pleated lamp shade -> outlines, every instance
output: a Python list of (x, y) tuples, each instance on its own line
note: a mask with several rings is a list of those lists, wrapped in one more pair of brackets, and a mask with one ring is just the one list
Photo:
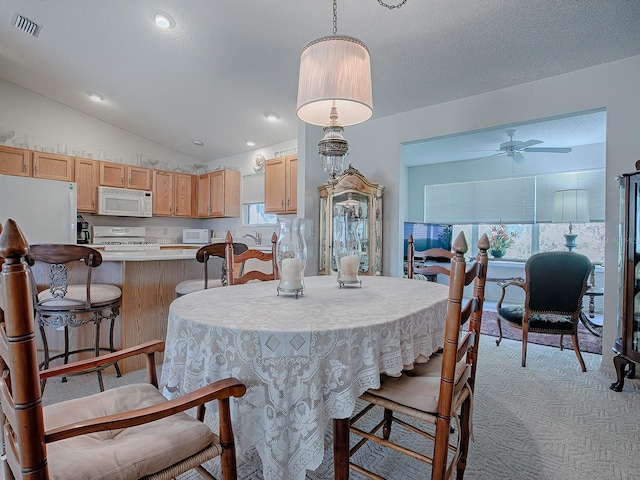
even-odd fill
[(552, 223), (565, 223), (569, 222), (580, 223), (585, 223), (589, 222), (589, 211), (588, 190), (564, 190), (554, 192)]
[(342, 127), (363, 122), (373, 116), (370, 57), (367, 47), (356, 38), (345, 36), (331, 36), (318, 39), (304, 47), (301, 57), (299, 77), (297, 108), (297, 116), (306, 123), (323, 126), (329, 123), (329, 115), (333, 106), (337, 107), (338, 122)]

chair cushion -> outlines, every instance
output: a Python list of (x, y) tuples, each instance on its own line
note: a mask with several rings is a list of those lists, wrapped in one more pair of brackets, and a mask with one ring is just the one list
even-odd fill
[[(573, 328), (570, 316), (557, 314), (533, 314), (529, 320), (529, 331), (536, 332), (536, 331), (549, 332), (571, 332)], [(524, 306), (509, 306), (500, 308), (498, 313), (504, 320), (521, 328), (524, 314)]]
[[(86, 303), (86, 285), (68, 285), (65, 297), (55, 299), (49, 289), (44, 290), (38, 294), (37, 298), (39, 302), (47, 299), (46, 306), (58, 306), (63, 307), (77, 305), (79, 302)], [(121, 297), (121, 290), (117, 286), (104, 284), (91, 284), (91, 297), (92, 305), (106, 304), (115, 301)]]
[[(443, 354), (439, 353), (434, 355), (425, 363), (417, 364), (412, 370), (406, 371), (399, 377), (382, 376), (380, 389), (370, 389), (367, 393), (413, 408), (426, 412), (437, 412), (439, 397)], [(457, 363), (455, 377), (457, 381), (465, 370), (467, 359), (463, 358)]]
[[(185, 295), (194, 292), (199, 291), (204, 289), (204, 279), (192, 279), (188, 280), (185, 280), (181, 282), (176, 286), (175, 290), (176, 294), (181, 295)], [(208, 279), (208, 288), (214, 288), (223, 286), (220, 279)]]
[[(168, 467), (210, 446), (213, 441), (218, 442), (218, 437), (205, 425), (185, 413), (180, 413), (140, 426), (123, 429), (87, 434), (47, 444), (47, 451), (50, 479), (65, 480), (71, 478), (79, 480), (117, 479), (122, 480), (140, 478)], [(156, 388), (148, 384), (136, 384), (105, 391), (98, 394), (44, 407), (45, 429), (50, 429), (71, 423), (154, 405), (167, 401)]]

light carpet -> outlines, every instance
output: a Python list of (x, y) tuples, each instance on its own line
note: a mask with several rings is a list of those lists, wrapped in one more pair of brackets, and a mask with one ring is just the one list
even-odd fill
[[(474, 409), (474, 440), (471, 444), (465, 480), (626, 480), (637, 479), (640, 471), (640, 456), (638, 452), (638, 422), (640, 418), (640, 380), (626, 380), (623, 393), (616, 393), (609, 389), (614, 377), (599, 370), (601, 355), (583, 353), (588, 372), (581, 373), (573, 351), (532, 344), (528, 348), (527, 368), (520, 367), (521, 342), (506, 339), (497, 347), (493, 337), (482, 335)], [(367, 445), (358, 452), (358, 456), (375, 471), (392, 480), (420, 480), (430, 477), (429, 466), (375, 445)], [(48, 382), (43, 402), (50, 403), (98, 392), (95, 375), (69, 378), (68, 383)], [(260, 460), (254, 448), (238, 455), (238, 478), (250, 480), (278, 480), (263, 479)], [(307, 472), (307, 479), (328, 480), (333, 479), (331, 431), (325, 441), (325, 458), (318, 470)], [(119, 379), (112, 375), (106, 376), (105, 383), (107, 388), (144, 379), (142, 371), (129, 374)], [(394, 426), (393, 433), (414, 444), (419, 449), (422, 441)], [(200, 478), (194, 471), (179, 477), (180, 480), (190, 480)], [(362, 479), (361, 475), (352, 472), (351, 478)], [(212, 464), (212, 472), (218, 469)]]

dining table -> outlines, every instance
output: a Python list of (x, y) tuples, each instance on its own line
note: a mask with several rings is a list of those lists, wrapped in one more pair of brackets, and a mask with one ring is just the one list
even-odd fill
[(246, 395), (232, 401), (232, 420), (239, 456), (253, 446), (261, 459), (264, 479), (303, 480), (307, 470), (315, 470), (322, 462), (325, 451), (325, 436), (332, 423), (343, 426), (354, 411), (358, 397), (368, 389), (380, 387), (380, 374), (397, 375), (417, 362), (424, 362), (443, 345), (448, 293), (448, 287), (438, 283), (383, 276), (362, 277), (362, 285), (340, 287), (335, 276), (313, 276), (304, 278), (304, 293), (297, 297), (277, 292), (278, 280), (197, 291), (176, 299), (170, 305), (160, 385), (161, 391), (169, 398), (180, 396), (220, 379), (234, 376), (247, 386)]

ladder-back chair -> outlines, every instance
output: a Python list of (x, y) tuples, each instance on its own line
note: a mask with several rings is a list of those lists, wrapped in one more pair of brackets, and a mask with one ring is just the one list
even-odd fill
[[(431, 479), (451, 479), (456, 472), (459, 480), (463, 478), (468, 453), (472, 419), (472, 408), (488, 258), (486, 252), (490, 245), (485, 233), (478, 243), (479, 253), (469, 267), (465, 261), (467, 246), (464, 234), (460, 232), (453, 245), (453, 253), (440, 249), (427, 250), (429, 257), (451, 257), (450, 269), (440, 265), (429, 266), (429, 273), (449, 275), (449, 297), (446, 318), (444, 347), (441, 353), (434, 354), (426, 363), (418, 364), (410, 371), (404, 371), (400, 377), (381, 376), (381, 388), (368, 390), (359, 398), (369, 404), (351, 419), (350, 432), (363, 438), (349, 450), (348, 456), (354, 455), (369, 439), (433, 466)], [(399, 445), (390, 440), (391, 429), (394, 422), (433, 441), (433, 453), (413, 451), (410, 445)], [(383, 419), (370, 430), (362, 430), (358, 425), (376, 405), (384, 409)], [(409, 424), (395, 414), (402, 414), (435, 426), (428, 430)], [(377, 479), (381, 477), (350, 461), (348, 467), (370, 478)], [(464, 287), (473, 283), (473, 291), (470, 300), (463, 301)], [(457, 427), (457, 434), (451, 435), (452, 419)], [(470, 319), (468, 331), (464, 332), (461, 327)], [(337, 449), (349, 449), (349, 445), (337, 445)]]
[[(257, 280), (264, 281), (275, 280), (279, 278), (276, 260), (276, 250), (277, 236), (274, 232), (271, 238), (271, 252), (265, 252), (253, 249), (249, 249), (239, 254), (235, 254), (233, 247), (233, 239), (231, 233), (227, 230), (226, 239), (226, 248), (225, 253), (227, 269), (227, 279), (228, 285), (238, 285)], [(255, 268), (256, 264), (262, 264), (263, 268)]]
[[(31, 272), (25, 260), (29, 247), (16, 223), (9, 219), (0, 237), (0, 257), (4, 257), (1, 276), (3, 307), (0, 313), (0, 394), (2, 433), (2, 458), (5, 480), (20, 479), (38, 480), (59, 479), (168, 479), (195, 468), (205, 478), (216, 480), (200, 464), (220, 455), (224, 480), (236, 479), (235, 451), (229, 404), (231, 396), (238, 397), (244, 395), (246, 387), (237, 380), (229, 377), (168, 402), (158, 390), (154, 354), (163, 350), (164, 343), (157, 340), (109, 354), (39, 371), (36, 343)], [(62, 402), (43, 407), (39, 380), (95, 368), (137, 354), (146, 355), (149, 384), (126, 385), (90, 396)], [(205, 402), (217, 400), (219, 412), (219, 437), (203, 423)], [(184, 411), (196, 407), (196, 419)]]
[[(196, 256), (197, 261), (204, 264), (203, 278), (185, 280), (181, 282), (176, 286), (175, 290), (178, 297), (190, 293), (211, 288), (223, 286), (227, 285), (227, 272), (225, 256), (226, 243), (214, 243), (202, 247), (197, 251)], [(209, 259), (218, 258), (222, 260), (221, 273), (220, 280), (209, 278)], [(237, 242), (233, 244), (234, 255), (237, 255), (249, 249), (246, 244)]]

